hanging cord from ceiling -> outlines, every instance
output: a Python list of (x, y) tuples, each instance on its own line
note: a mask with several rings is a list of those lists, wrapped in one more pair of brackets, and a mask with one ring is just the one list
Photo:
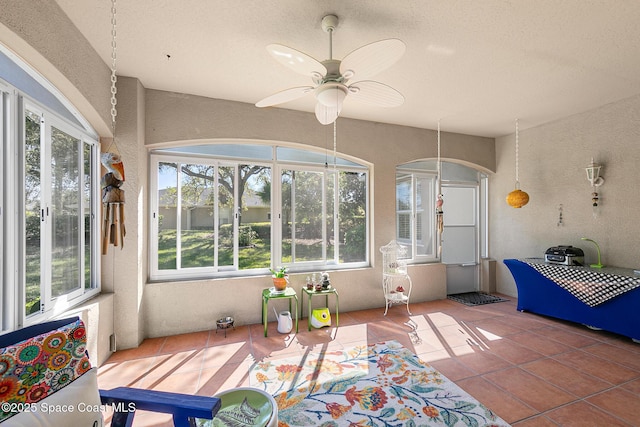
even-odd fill
[(442, 182), (441, 149), (441, 137), (440, 120), (438, 120), (437, 125), (437, 181), (436, 194), (437, 192), (436, 201), (436, 216), (438, 248), (438, 256), (441, 256), (442, 244), (442, 234), (444, 230), (443, 205)]
[(119, 153), (117, 148), (116, 137), (117, 96), (116, 98), (117, 90), (117, 77), (116, 73), (117, 69), (117, 23), (116, 4), (116, 0), (112, 0), (111, 5), (111, 46), (112, 50), (111, 55), (112, 62), (111, 63), (111, 74), (110, 78), (111, 84), (110, 90), (111, 94), (110, 102), (111, 106), (110, 112), (112, 121), (112, 131), (113, 137), (111, 142), (106, 151), (109, 153), (113, 145), (115, 148), (115, 152)]

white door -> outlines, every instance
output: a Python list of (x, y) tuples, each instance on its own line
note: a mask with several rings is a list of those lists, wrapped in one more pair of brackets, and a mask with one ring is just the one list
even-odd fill
[(442, 262), (447, 265), (447, 294), (454, 294), (479, 291), (479, 257), (478, 252), (479, 248), (478, 205), (478, 185), (443, 184), (442, 189), (444, 200), (444, 230), (442, 234)]

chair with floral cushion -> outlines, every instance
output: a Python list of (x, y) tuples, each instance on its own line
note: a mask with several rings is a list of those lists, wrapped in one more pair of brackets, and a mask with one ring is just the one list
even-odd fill
[(56, 426), (76, 426), (99, 427), (104, 425), (102, 412), (113, 412), (111, 427), (132, 426), (136, 409), (172, 414), (175, 427), (194, 427), (197, 419), (212, 419), (220, 408), (222, 402), (217, 398), (121, 387), (110, 390), (99, 390), (97, 384), (97, 368), (91, 366), (86, 350), (86, 330), (81, 320), (75, 317), (38, 324), (0, 336), (0, 424), (6, 423), (7, 427)]

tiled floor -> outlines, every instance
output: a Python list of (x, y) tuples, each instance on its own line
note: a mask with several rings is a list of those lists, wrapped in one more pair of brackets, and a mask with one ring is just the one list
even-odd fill
[[(576, 325), (517, 311), (514, 297), (510, 301), (470, 308), (449, 300), (410, 304), (412, 315), (408, 315), (404, 306), (393, 306), (385, 318), (382, 308), (340, 314), (340, 326), (307, 332), (307, 319), (301, 320), (298, 334), (284, 335), (277, 333), (275, 320), (269, 324), (269, 336), (265, 339), (261, 324), (237, 327), (226, 335), (216, 330), (145, 340), (139, 348), (116, 352), (99, 371), (99, 387), (131, 386), (205, 395), (248, 384), (248, 372), (252, 364), (267, 359), (276, 359), (313, 350), (348, 347), (394, 339), (413, 351), (512, 425), (520, 427), (547, 426), (640, 426), (640, 345), (626, 338)], [(133, 426), (156, 426), (169, 424), (166, 417), (139, 411)]]

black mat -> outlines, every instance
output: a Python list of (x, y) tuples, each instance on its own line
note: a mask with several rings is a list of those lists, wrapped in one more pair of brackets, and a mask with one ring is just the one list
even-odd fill
[(465, 293), (447, 295), (447, 298), (452, 300), (463, 304), (469, 306), (474, 306), (493, 303), (508, 301), (508, 300), (500, 297), (481, 292), (469, 292)]

